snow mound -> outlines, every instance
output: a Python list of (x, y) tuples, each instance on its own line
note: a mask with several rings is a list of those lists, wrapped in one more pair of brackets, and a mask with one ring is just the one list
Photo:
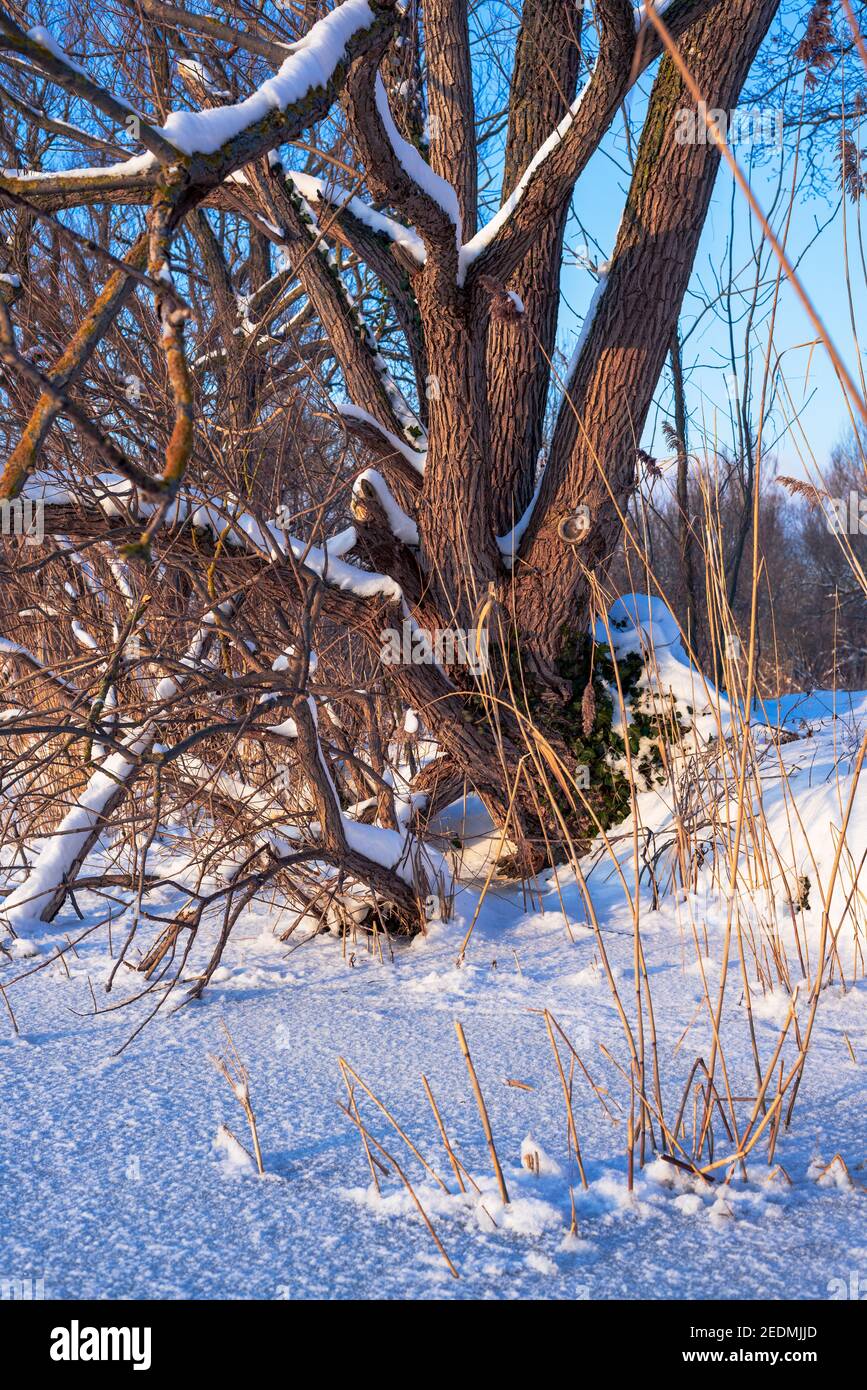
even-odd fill
[(597, 619), (593, 637), (598, 644), (611, 647), (618, 662), (631, 655), (639, 655), (645, 665), (639, 681), (639, 689), (647, 692), (651, 705), (664, 700), (673, 701), (685, 727), (691, 729), (700, 740), (707, 741), (726, 733), (731, 726), (732, 711), (729, 701), (699, 670), (691, 661), (684, 646), (680, 627), (667, 605), (661, 599), (638, 593), (628, 593), (617, 599), (610, 608), (606, 619)]

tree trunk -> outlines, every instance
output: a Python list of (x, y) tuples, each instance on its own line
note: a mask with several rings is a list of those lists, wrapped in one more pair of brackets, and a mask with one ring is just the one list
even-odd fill
[[(712, 143), (676, 143), (678, 112), (696, 107), (674, 64), (665, 56), (653, 88), (626, 207), (610, 266), (568, 382), (567, 397), (561, 408), (540, 493), (522, 551), (523, 566), (518, 571), (518, 614), (530, 650), (547, 670), (556, 665), (565, 642), (586, 626), (590, 588), (587, 572), (604, 573), (616, 547), (635, 478), (635, 457), (654, 391), (672, 339), (706, 217), (721, 156)], [(681, 51), (710, 109), (732, 110), (777, 7), (777, 0), (735, 0), (721, 13), (697, 25), (681, 42)], [(580, 507), (588, 507), (589, 525), (577, 545), (562, 542), (557, 527)]]

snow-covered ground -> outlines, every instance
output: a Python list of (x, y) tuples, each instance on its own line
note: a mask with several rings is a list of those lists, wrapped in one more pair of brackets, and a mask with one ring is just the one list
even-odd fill
[[(483, 902), (461, 965), (457, 959), (478, 904), (477, 882), (459, 889), (452, 921), (431, 923), (427, 936), (375, 952), (365, 937), (344, 943), (332, 936), (279, 941), (280, 915), (267, 900), (237, 925), (219, 972), (201, 1001), (159, 1014), (117, 1055), (156, 998), (95, 1016), (93, 1010), (138, 992), (142, 976), (123, 969), (110, 996), (103, 989), (112, 961), (105, 927), (7, 991), (21, 1036), (0, 1004), (0, 1177), (4, 1198), (0, 1238), (0, 1277), (44, 1279), (46, 1296), (122, 1298), (486, 1297), (493, 1298), (823, 1298), (867, 1272), (867, 1106), (867, 991), (852, 929), (837, 938), (844, 975), (824, 991), (791, 1129), (780, 1133), (771, 1170), (763, 1137), (747, 1160), (748, 1181), (717, 1168), (712, 1185), (657, 1159), (636, 1172), (633, 1193), (627, 1187), (626, 1126), (629, 1104), (623, 1031), (574, 875), (563, 869), (541, 881), (535, 900), (495, 880)], [(640, 921), (658, 1035), (662, 1096), (670, 1126), (695, 1057), (709, 1058), (712, 1036), (701, 981), (717, 996), (727, 904), (700, 882), (698, 895), (664, 894), (657, 911), (643, 882)], [(821, 722), (822, 699), (812, 700), (806, 735), (781, 746), (791, 800), (806, 813), (805, 838), (794, 837), (781, 880), (808, 871), (820, 886), (867, 712), (867, 697), (857, 695), (837, 720)], [(360, 1088), (355, 1091), (364, 1123), (402, 1166), (460, 1278), (454, 1279), (407, 1191), (392, 1173), (375, 1193), (359, 1133), (337, 1106), (347, 1096), (337, 1061), (342, 1056), (378, 1095), (450, 1191), (443, 1192)], [(593, 901), (618, 990), (635, 1026), (632, 911), (609, 861), (599, 860), (589, 875)], [(267, 1176), (216, 1137), (222, 1123), (249, 1145), (243, 1110), (208, 1058), (225, 1050), (224, 1021), (248, 1070)], [(732, 1095), (754, 1097), (756, 1082), (734, 936), (722, 1032)], [(103, 912), (82, 893), (83, 921), (71, 910), (0, 964), (0, 985), (50, 959)], [(566, 1108), (543, 1010), (565, 1031), (598, 1091), (575, 1066), (574, 1111), (588, 1189), (569, 1158)], [(785, 989), (764, 990), (752, 980), (757, 1051), (766, 1067), (791, 1004)], [(503, 1208), (453, 1020), (461, 1020), (487, 1105), (511, 1203)], [(427, 1076), (453, 1147), (481, 1190), (460, 1194), (422, 1086)], [(640, 798), (641, 821), (664, 844), (668, 812), (657, 792)], [(854, 864), (867, 849), (865, 795), (859, 791), (847, 839)], [(784, 820), (783, 778), (770, 767), (764, 796), (770, 826)], [(814, 886), (810, 908), (799, 915), (804, 940), (816, 948), (822, 892)], [(194, 949), (188, 973), (200, 968), (213, 942), (214, 922)], [(168, 910), (177, 897), (168, 887), (155, 894), (152, 910)], [(618, 829), (628, 885), (631, 832)], [(716, 1157), (732, 1151), (722, 1126), (715, 1124)], [(810, 1004), (805, 988), (796, 1007), (801, 1028)], [(761, 936), (762, 902), (757, 894), (752, 927)], [(685, 1114), (687, 1148), (694, 1124), (691, 1099)], [(736, 1104), (742, 1124), (753, 1107), (746, 1100)], [(793, 986), (800, 976), (788, 934)], [(572, 1186), (577, 1233), (570, 1234)]]

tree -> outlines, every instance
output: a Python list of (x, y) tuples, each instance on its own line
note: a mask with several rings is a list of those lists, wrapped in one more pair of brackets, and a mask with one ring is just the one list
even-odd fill
[[(629, 0), (597, 0), (592, 15), (572, 0), (525, 0), (513, 50), (500, 210), (478, 228), (479, 175), (486, 125), (475, 115), (467, 0), (427, 0), (402, 14), (391, 0), (347, 0), (312, 22), (318, 7), (226, 7), (231, 22), (156, 1), (121, 2), (109, 17), (87, 12), (70, 25), (76, 59), (20, 12), (0, 11), (6, 145), (50, 166), (0, 175), (0, 197), (14, 224), (1, 321), (7, 397), (20, 424), (0, 482), (0, 498), (39, 497), (49, 537), (69, 537), (95, 554), (88, 598), (114, 636), (97, 640), (97, 698), (80, 691), (55, 731), (88, 750), (86, 769), (109, 784), (90, 790), (89, 819), (43, 895), (53, 914), (99, 834), (140, 774), (173, 776), (206, 799), (215, 789), (247, 824), (263, 787), (232, 788), (213, 762), (206, 777), (191, 750), (222, 732), (236, 748), (288, 739), (315, 830), (300, 848), (256, 842), (268, 874), (304, 860), (365, 881), (410, 917), (431, 886), (430, 864), (405, 871), (408, 824), (382, 766), (395, 706), (416, 711), (441, 750), (412, 784), (431, 815), (468, 782), (517, 841), (521, 869), (562, 851), (564, 827), (585, 834), (603, 813), (603, 797), (548, 810), (522, 769), (553, 756), (570, 768), (569, 722), (583, 705), (586, 735), (593, 725), (591, 615), (595, 593), (620, 539), (645, 418), (671, 345), (721, 158), (714, 140), (676, 141), (679, 114), (696, 106), (665, 44), (676, 44), (710, 111), (734, 109), (779, 0), (670, 0), (661, 25), (637, 14)], [(620, 229), (565, 378), (541, 477), (536, 477), (554, 356), (564, 225), (577, 182), (637, 80), (656, 65)], [(383, 663), (384, 633), (408, 622), (427, 632), (460, 631), (463, 643), (442, 661)], [(51, 290), (65, 265), (105, 280), (65, 343)], [(357, 697), (354, 681), (310, 684), (313, 643), (352, 656), (371, 693)], [(346, 809), (352, 778), (375, 797), (377, 827), (395, 842), (361, 837)], [(143, 396), (110, 392), (133, 334)], [(44, 740), (49, 728), (24, 707), (6, 733)], [(66, 146), (95, 148), (104, 164), (60, 168)], [(15, 659), (58, 688), (56, 666), (29, 650)], [(262, 703), (292, 708), (280, 735), (261, 725)], [(106, 696), (128, 682), (122, 717), (106, 722)], [(124, 642), (141, 632), (148, 644), (139, 668), (130, 667)], [(166, 92), (182, 82), (189, 109), (168, 114)], [(318, 725), (328, 702), (342, 711), (327, 742)], [(489, 659), (474, 673), (469, 649), (482, 632)], [(155, 632), (158, 604), (167, 613), (180, 593), (183, 609)], [(348, 496), (353, 525), (328, 539)], [(145, 152), (118, 160), (123, 131)]]

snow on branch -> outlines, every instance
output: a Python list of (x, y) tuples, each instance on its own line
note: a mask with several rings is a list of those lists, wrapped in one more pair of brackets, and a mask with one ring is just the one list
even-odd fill
[(68, 695), (76, 699), (83, 699), (82, 693), (76, 685), (69, 681), (39, 660), (29, 649), (5, 637), (0, 637), (0, 657), (16, 658), (31, 669), (34, 673), (51, 682)]
[[(647, 7), (643, 2), (634, 9), (634, 23), (637, 32), (646, 21)], [(673, 0), (655, 0), (653, 7), (657, 15), (662, 18), (670, 7)]]
[(392, 495), (384, 479), (376, 469), (368, 468), (354, 482), (353, 491), (355, 495), (362, 495), (366, 486), (372, 488), (382, 508), (391, 531), (395, 538), (412, 547), (419, 547), (419, 532), (416, 524), (400, 507)]
[(251, 96), (236, 104), (194, 112), (172, 112), (161, 131), (187, 154), (212, 154), (275, 111), (284, 112), (303, 101), (312, 92), (326, 89), (334, 77), (336, 70), (346, 59), (351, 40), (375, 24), (387, 6), (370, 5), (367, 0), (346, 0), (317, 23), (293, 48), (274, 76), (267, 79)]
[(338, 403), (336, 409), (348, 428), (367, 440), (372, 435), (379, 436), (381, 440), (406, 460), (419, 475), (423, 475), (427, 456), (425, 451), (420, 451), (413, 448), (400, 438), (383, 427), (379, 421), (368, 412), (351, 403)]
[(332, 208), (348, 213), (375, 235), (381, 236), (402, 250), (419, 269), (426, 263), (427, 252), (423, 241), (416, 230), (372, 208), (362, 199), (331, 181), (298, 171), (286, 170), (286, 176), (310, 205), (322, 202)]
[(422, 157), (418, 150), (401, 135), (394, 121), (381, 75), (377, 72), (374, 89), (376, 106), (384, 129), (395, 156), (410, 180), (426, 194), (455, 226), (456, 243), (459, 250), (462, 239), (462, 221), (456, 192), (453, 186), (434, 171)]
[[(304, 844), (316, 846), (325, 863), (342, 861), (340, 851), (325, 844), (327, 835), (318, 819), (306, 819), (303, 829), (287, 820), (270, 790), (252, 786), (236, 775), (212, 766), (185, 752), (172, 766), (172, 772), (193, 787), (210, 789), (240, 810), (266, 819), (265, 827), (257, 826), (256, 837), (270, 844), (276, 853), (286, 858)], [(424, 867), (446, 884), (450, 884), (450, 873), (445, 857), (414, 838), (408, 828), (397, 831), (357, 820), (344, 811), (338, 811), (345, 846), (359, 856), (354, 868), (363, 872), (366, 863), (396, 874), (405, 885), (411, 888), (417, 883), (416, 860), (421, 857)]]
[[(489, 223), (459, 250), (459, 282), (483, 272), (504, 283), (509, 278), (554, 206), (568, 196), (602, 140), (626, 94), (661, 51), (658, 37), (643, 24), (644, 10), (636, 10), (625, 0), (600, 0), (596, 7), (600, 36), (599, 51), (590, 75), (561, 121), (537, 151), (509, 196)], [(677, 39), (721, 0), (669, 0), (667, 22), (671, 35)]]
[(322, 547), (316, 547), (290, 537), (285, 537), (290, 549), (295, 558), (330, 586), (353, 594), (358, 597), (381, 597), (399, 603), (403, 596), (400, 586), (388, 576), (365, 570), (337, 558), (329, 551), (327, 543)]
[[(354, 544), (354, 528), (349, 528), (321, 546), (287, 535), (278, 520), (261, 522), (239, 504), (220, 498), (207, 498), (193, 490), (182, 490), (171, 503), (164, 522), (169, 527), (187, 524), (198, 530), (210, 532), (214, 539), (232, 547), (252, 550), (272, 560), (292, 558), (330, 587), (362, 597), (380, 597), (398, 603), (403, 597), (401, 587), (387, 576), (362, 569), (339, 558)], [(124, 517), (131, 513), (139, 520), (150, 520), (159, 504), (137, 497), (135, 487), (118, 475), (105, 474), (92, 481), (94, 505), (107, 517)], [(72, 483), (41, 473), (28, 480), (22, 495), (43, 502), (45, 506), (75, 506), (83, 501), (81, 493)]]
[(402, 216), (417, 228), (427, 252), (436, 255), (435, 268), (444, 262), (448, 275), (453, 273), (462, 239), (462, 221), (455, 188), (432, 170), (415, 147), (400, 135), (393, 118), (384, 84), (377, 69), (383, 50), (375, 46), (354, 66), (346, 83), (346, 107), (354, 143), (365, 172), (368, 186), (373, 196), (399, 210)]
[[(37, 182), (66, 191), (66, 180), (79, 180), (117, 188), (128, 178), (137, 183), (143, 174), (156, 175), (159, 161), (179, 163), (182, 157), (213, 156), (222, 151), (225, 159), (215, 166), (213, 159), (202, 168), (202, 182), (219, 181), (250, 160), (290, 138), (324, 114), (336, 94), (344, 67), (365, 49), (379, 29), (392, 24), (395, 0), (346, 0), (316, 23), (286, 56), (278, 71), (242, 102), (196, 111), (172, 111), (163, 127), (153, 127), (149, 153), (106, 168), (81, 168), (61, 173), (4, 171), (4, 176), (20, 187)], [(61, 68), (60, 60), (39, 44), (39, 50), (55, 68)], [(293, 113), (292, 129), (273, 117), (286, 117)], [(6, 34), (11, 25), (0, 17), (0, 33)], [(141, 120), (142, 142), (149, 145), (144, 133), (151, 129)], [(80, 84), (88, 79), (64, 68)], [(128, 110), (117, 102), (121, 120)]]
[(510, 531), (496, 538), (498, 548), (503, 558), (505, 565), (510, 569), (514, 567), (514, 562), (520, 548), (521, 542), (529, 526), (539, 496), (541, 479), (537, 484), (530, 502), (521, 516)]
[(486, 225), (479, 230), (473, 238), (461, 247), (459, 255), (459, 283), (463, 284), (468, 272), (481, 255), (492, 245), (518, 207), (535, 176), (542, 171), (551, 154), (561, 145), (574, 124), (583, 103), (592, 86), (594, 73), (588, 79), (562, 119), (536, 153), (507, 199)]
[[(35, 923), (51, 920), (61, 906), (85, 859), (95, 844), (111, 813), (123, 799), (144, 757), (153, 750), (161, 722), (167, 717), (167, 711), (158, 709), (127, 736), (121, 749), (111, 754), (91, 776), (84, 789), (53, 831), (42, 839), (27, 877), (0, 905), (0, 913), (18, 933)], [(199, 671), (205, 649), (217, 631), (219, 619), (232, 611), (232, 604), (224, 604), (207, 613), (180, 663), (188, 671)], [(153, 696), (164, 706), (177, 695), (183, 683), (183, 676), (165, 678), (157, 683)]]
[(150, 725), (133, 731), (125, 742), (125, 751), (112, 754), (100, 770), (93, 774), (77, 801), (68, 811), (57, 827), (43, 842), (28, 876), (0, 905), (0, 913), (17, 933), (31, 923), (48, 920), (59, 893), (74, 874), (75, 866), (92, 843), (105, 816), (110, 813), (113, 803), (123, 794), (126, 784), (137, 769), (139, 755), (149, 750), (153, 742), (156, 726)]

